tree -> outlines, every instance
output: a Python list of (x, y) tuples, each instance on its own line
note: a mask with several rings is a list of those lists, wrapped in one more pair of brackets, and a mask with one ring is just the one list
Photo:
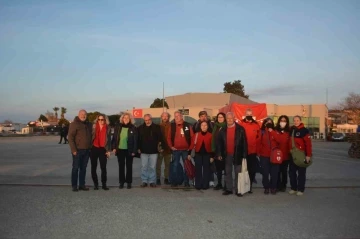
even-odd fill
[(119, 114), (115, 114), (113, 115), (109, 115), (108, 117), (110, 122), (110, 126), (115, 126), (117, 122), (118, 124), (120, 116)]
[(13, 124), (13, 121), (8, 119), (3, 122), (5, 124)]
[(225, 82), (224, 84), (223, 93), (232, 93), (239, 96), (243, 97), (247, 99), (249, 98), (249, 95), (246, 95), (245, 92), (244, 85), (241, 84), (241, 80), (236, 80), (232, 82)]
[(48, 122), (48, 119), (45, 115), (41, 114), (38, 119), (39, 121)]
[(48, 121), (55, 122), (53, 121), (57, 122), (57, 118), (56, 118), (54, 113), (49, 111), (48, 109), (47, 112), (45, 114), (46, 118), (47, 116)]
[(66, 118), (63, 116), (66, 114), (67, 110), (65, 107), (61, 107), (61, 119), (62, 119)]
[(348, 114), (348, 118), (352, 120), (354, 124), (359, 125), (360, 125), (360, 94), (359, 94), (352, 92), (340, 102), (340, 106), (343, 111)]
[(58, 119), (58, 114), (59, 108), (58, 107), (54, 107), (53, 109), (55, 113), (56, 122)]
[(150, 108), (163, 108), (163, 104), (164, 102), (164, 106), (168, 109), (169, 107), (165, 99), (156, 98), (150, 106)]
[(64, 124), (64, 125), (69, 126), (70, 123), (67, 119), (63, 118), (58, 121), (58, 125), (60, 126)]
[(97, 111), (93, 112), (91, 112), (87, 113), (87, 117), (88, 121), (93, 122), (94, 122), (98, 115), (102, 114), (101, 113)]

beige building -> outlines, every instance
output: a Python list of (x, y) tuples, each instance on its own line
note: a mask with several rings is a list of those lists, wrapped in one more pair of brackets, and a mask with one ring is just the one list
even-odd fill
[[(257, 102), (229, 93), (186, 93), (186, 94), (164, 97), (170, 109), (154, 108), (145, 108), (139, 109), (135, 108), (131, 111), (135, 118), (141, 118), (145, 114), (150, 114), (155, 118), (154, 121), (159, 122), (158, 118), (164, 110), (172, 115), (179, 110), (184, 112), (185, 120), (191, 123), (195, 122), (198, 118), (198, 113), (203, 110), (207, 111), (210, 117), (214, 117), (218, 113), (220, 108), (233, 103), (246, 104), (257, 104)], [(326, 132), (326, 121), (328, 113), (328, 107), (324, 104), (302, 105), (285, 105), (267, 104), (266, 107), (268, 116), (272, 118), (276, 121), (279, 116), (286, 115), (292, 118), (293, 116), (298, 115), (302, 116), (306, 127), (307, 127), (314, 133), (314, 137), (320, 137), (320, 133), (325, 134)]]

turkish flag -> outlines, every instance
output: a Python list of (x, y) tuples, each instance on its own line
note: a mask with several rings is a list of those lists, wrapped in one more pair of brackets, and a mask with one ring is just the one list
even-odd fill
[(136, 118), (142, 118), (142, 113), (143, 115), (142, 109), (133, 109), (133, 117)]

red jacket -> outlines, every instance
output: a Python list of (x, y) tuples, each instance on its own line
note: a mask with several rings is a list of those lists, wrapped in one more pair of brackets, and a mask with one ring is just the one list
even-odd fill
[[(269, 158), (271, 155), (271, 149), (275, 147), (278, 147), (278, 141), (277, 143), (276, 133), (274, 129), (272, 132), (267, 131), (269, 130), (267, 129), (260, 131), (260, 139), (259, 144), (257, 148), (257, 155)], [(271, 144), (271, 148), (270, 146)]]
[(274, 135), (278, 144), (279, 149), (282, 151), (283, 155), (283, 160), (289, 160), (289, 156), (290, 152), (289, 145), (290, 133), (288, 132), (283, 131), (279, 131), (275, 130), (276, 132), (276, 134)]
[(312, 146), (311, 137), (308, 129), (304, 127), (303, 123), (301, 123), (298, 127), (294, 126), (292, 127), (290, 135), (289, 144), (289, 150), (291, 150), (292, 146), (292, 135), (294, 132), (294, 139), (296, 148), (305, 152), (306, 156), (311, 157), (312, 155)]
[[(211, 145), (212, 139), (212, 134), (208, 132), (204, 135), (201, 132), (193, 134), (191, 141), (191, 144), (189, 150), (190, 152), (194, 147), (195, 146), (195, 152), (199, 152), (203, 143), (205, 144), (205, 148), (208, 153), (212, 153), (212, 149)], [(197, 139), (196, 146), (195, 145), (195, 141), (196, 135), (198, 135)]]
[(260, 126), (259, 125), (256, 121), (248, 122), (245, 120), (241, 121), (238, 123), (245, 128), (246, 138), (247, 138), (248, 150), (248, 154), (256, 154), (257, 152), (257, 145), (261, 144), (260, 143), (259, 141), (261, 140), (260, 130)]

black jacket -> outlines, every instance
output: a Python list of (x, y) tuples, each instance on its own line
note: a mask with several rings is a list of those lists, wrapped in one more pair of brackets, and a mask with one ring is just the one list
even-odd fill
[[(137, 152), (138, 147), (137, 146), (138, 134), (137, 129), (134, 125), (130, 124), (129, 126), (128, 133), (128, 138), (127, 142), (128, 150), (129, 154), (136, 154)], [(120, 137), (119, 138), (122, 128), (123, 128), (123, 124), (117, 124), (115, 127), (113, 137), (111, 142), (111, 146), (112, 150), (114, 149), (118, 149), (118, 148)]]
[(141, 153), (148, 154), (154, 154), (158, 153), (158, 149), (159, 143), (164, 144), (160, 126), (156, 124), (152, 123), (150, 126), (146, 126), (146, 124), (144, 123), (138, 127), (138, 149), (140, 149)]
[[(242, 163), (242, 159), (247, 157), (247, 142), (246, 138), (245, 129), (241, 126), (240, 125), (235, 123), (235, 141), (234, 160), (234, 164), (241, 165)], [(227, 152), (226, 148), (227, 132), (227, 126), (226, 126), (222, 128), (221, 128), (217, 136), (216, 153), (217, 156), (220, 156), (225, 160)]]

